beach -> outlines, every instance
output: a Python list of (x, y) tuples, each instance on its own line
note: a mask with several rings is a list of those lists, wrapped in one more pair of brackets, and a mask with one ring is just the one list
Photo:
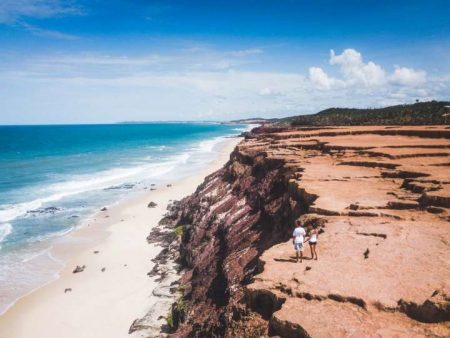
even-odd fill
[[(161, 247), (147, 242), (146, 238), (165, 213), (170, 201), (180, 199), (194, 192), (205, 176), (218, 169), (226, 163), (232, 150), (241, 138), (230, 138), (222, 144), (217, 159), (194, 174), (166, 185), (155, 186), (156, 190), (147, 191), (97, 213), (89, 223), (67, 235), (65, 239), (53, 247), (51, 255), (65, 261), (65, 266), (60, 273), (58, 279), (21, 298), (5, 313), (0, 317), (0, 337), (24, 337), (113, 337), (142, 336), (142, 332), (137, 331), (129, 335), (129, 329), (133, 321), (144, 316), (150, 309), (165, 318), (170, 308), (160, 306), (152, 308), (156, 303), (156, 297), (152, 293), (159, 283), (147, 275), (154, 265), (151, 260), (161, 251)], [(72, 273), (77, 266), (84, 267), (81, 272)], [(158, 205), (149, 209), (148, 204), (153, 201)]]

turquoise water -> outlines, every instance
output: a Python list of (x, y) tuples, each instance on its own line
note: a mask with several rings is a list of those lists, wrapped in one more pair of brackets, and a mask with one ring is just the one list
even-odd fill
[[(152, 183), (156, 185), (189, 175), (215, 158), (216, 147), (228, 137), (237, 135), (248, 126), (192, 123), (155, 123), (149, 124), (35, 126), (0, 126), (0, 289), (7, 287), (18, 288), (14, 294), (19, 294), (28, 286), (46, 280), (45, 271), (34, 271), (40, 269), (33, 260), (41, 254), (48, 252), (50, 239), (68, 232), (103, 206), (112, 204), (132, 194), (149, 188)], [(0, 294), (0, 307), (10, 299)]]

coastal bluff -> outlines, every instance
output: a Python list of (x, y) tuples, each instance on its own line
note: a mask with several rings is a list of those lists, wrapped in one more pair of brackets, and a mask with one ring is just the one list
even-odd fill
[[(178, 287), (179, 298), (172, 308), (169, 325), (172, 337), (259, 337), (269, 336), (292, 337), (448, 337), (450, 333), (450, 126), (399, 126), (285, 127), (267, 126), (253, 129), (232, 153), (229, 161), (223, 168), (208, 176), (192, 195), (173, 205), (164, 222), (177, 230), (179, 247), (177, 258), (183, 270)], [(295, 262), (291, 239), (294, 222), (299, 217), (305, 225), (319, 226), (318, 261), (305, 259), (301, 263)], [(309, 258), (309, 248), (306, 243), (304, 255)]]

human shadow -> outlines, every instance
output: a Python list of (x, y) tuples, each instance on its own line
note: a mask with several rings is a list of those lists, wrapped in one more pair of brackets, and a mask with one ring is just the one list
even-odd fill
[[(274, 261), (281, 262), (289, 262), (296, 263), (297, 261), (296, 262), (296, 257), (294, 256), (293, 258), (292, 255), (289, 259), (281, 258), (274, 258)], [(305, 257), (305, 256), (301, 259), (304, 260), (312, 260), (312, 258), (310, 257)]]

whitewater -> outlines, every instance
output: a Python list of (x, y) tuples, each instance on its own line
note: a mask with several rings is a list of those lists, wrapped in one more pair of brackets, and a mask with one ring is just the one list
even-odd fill
[(64, 264), (51, 255), (52, 241), (56, 238), (61, 238), (86, 222), (104, 206), (111, 206), (135, 195), (188, 176), (214, 160), (217, 148), (229, 137), (235, 137), (250, 126), (198, 123), (156, 123), (152, 124), (93, 125), (79, 126), (0, 126), (0, 150), (2, 155), (0, 162), (0, 289), (9, 291), (7, 295), (0, 295), (0, 314), (16, 299), (57, 277), (57, 272)]

